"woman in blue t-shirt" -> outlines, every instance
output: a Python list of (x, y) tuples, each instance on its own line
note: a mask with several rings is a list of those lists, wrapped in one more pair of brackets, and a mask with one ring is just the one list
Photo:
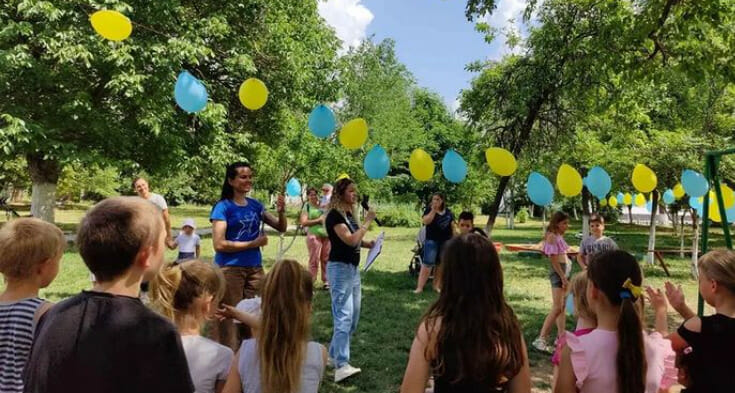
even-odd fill
[(433, 193), (430, 206), (426, 208), (423, 214), (422, 222), (426, 227), (426, 239), (424, 243), (422, 262), (416, 288), (413, 293), (422, 293), (432, 269), (437, 263), (441, 254), (442, 248), (445, 242), (452, 238), (456, 230), (453, 213), (447, 208), (444, 196), (440, 193)]
[[(254, 297), (263, 274), (261, 248), (267, 244), (267, 236), (261, 230), (261, 221), (281, 232), (285, 232), (287, 228), (284, 197), (280, 195), (277, 201), (277, 217), (265, 211), (263, 204), (257, 200), (246, 196), (252, 189), (254, 171), (248, 162), (235, 162), (227, 167), (220, 200), (213, 208), (209, 218), (212, 223), (212, 239), (215, 252), (215, 261), (221, 268), (226, 280), (226, 290), (223, 303), (234, 306), (243, 299)], [(241, 338), (237, 337), (232, 320), (226, 320), (213, 324), (212, 338), (236, 351), (239, 347)], [(246, 330), (245, 335), (250, 334)]]

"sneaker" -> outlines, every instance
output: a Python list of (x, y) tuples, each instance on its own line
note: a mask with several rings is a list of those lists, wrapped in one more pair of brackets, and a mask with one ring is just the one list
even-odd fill
[(328, 357), (326, 365), (330, 368), (334, 368), (334, 360), (330, 357)]
[(336, 384), (337, 383), (351, 376), (361, 372), (361, 369), (352, 366), (346, 363), (345, 365), (335, 370), (335, 376), (334, 380)]
[(547, 353), (551, 353), (553, 352), (544, 339), (540, 337), (539, 337), (533, 341), (532, 345), (536, 350)]

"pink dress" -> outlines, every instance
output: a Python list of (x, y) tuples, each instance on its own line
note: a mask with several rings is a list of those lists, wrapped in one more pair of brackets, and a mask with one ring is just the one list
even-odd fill
[[(618, 347), (617, 332), (597, 329), (586, 335), (578, 336), (568, 332), (566, 334), (567, 345), (571, 352), (571, 361), (576, 380), (576, 385), (580, 393), (618, 393), (616, 373), (616, 358)], [(647, 361), (646, 388), (645, 393), (657, 393), (659, 389), (666, 389), (677, 381), (677, 370), (675, 366), (675, 353), (671, 347), (671, 342), (660, 334), (656, 332), (649, 335), (644, 333), (645, 352)]]
[(563, 237), (555, 233), (552, 238), (554, 240), (551, 242), (543, 241), (543, 253), (547, 256), (563, 254), (566, 255), (566, 253), (569, 248)]
[[(559, 337), (556, 343), (556, 347), (551, 359), (551, 361), (554, 366), (558, 366), (560, 362), (561, 358), (561, 353), (566, 343), (566, 334)], [(588, 334), (596, 328), (581, 328), (583, 329), (578, 329), (571, 333), (578, 337)]]

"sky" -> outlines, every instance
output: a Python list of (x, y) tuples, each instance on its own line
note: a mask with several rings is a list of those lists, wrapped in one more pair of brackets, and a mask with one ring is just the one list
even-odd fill
[[(399, 60), (406, 65), (416, 79), (418, 84), (440, 94), (448, 106), (454, 110), (458, 105), (457, 98), (461, 90), (469, 87), (474, 73), (465, 70), (466, 65), (477, 60), (497, 60), (510, 51), (501, 36), (490, 44), (486, 43), (482, 34), (475, 31), (474, 23), (467, 20), (464, 14), (466, 0), (320, 0), (319, 11), (323, 18), (334, 28), (337, 35), (343, 42), (343, 51), (352, 46), (356, 46), (364, 39), (372, 36), (376, 42), (390, 37), (396, 41), (396, 50)], [(498, 9), (490, 16), (482, 19), (497, 28), (512, 28), (522, 32), (521, 15), (525, 7), (525, 0), (500, 0)]]

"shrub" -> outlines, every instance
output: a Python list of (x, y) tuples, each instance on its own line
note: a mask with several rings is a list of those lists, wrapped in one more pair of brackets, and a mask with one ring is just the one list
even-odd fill
[(520, 223), (526, 223), (530, 215), (530, 214), (527, 208), (523, 207), (516, 213), (515, 220), (519, 222)]
[(380, 204), (376, 206), (378, 218), (380, 219), (382, 225), (386, 227), (420, 227), (421, 223), (421, 212), (415, 209), (415, 207), (409, 204)]

